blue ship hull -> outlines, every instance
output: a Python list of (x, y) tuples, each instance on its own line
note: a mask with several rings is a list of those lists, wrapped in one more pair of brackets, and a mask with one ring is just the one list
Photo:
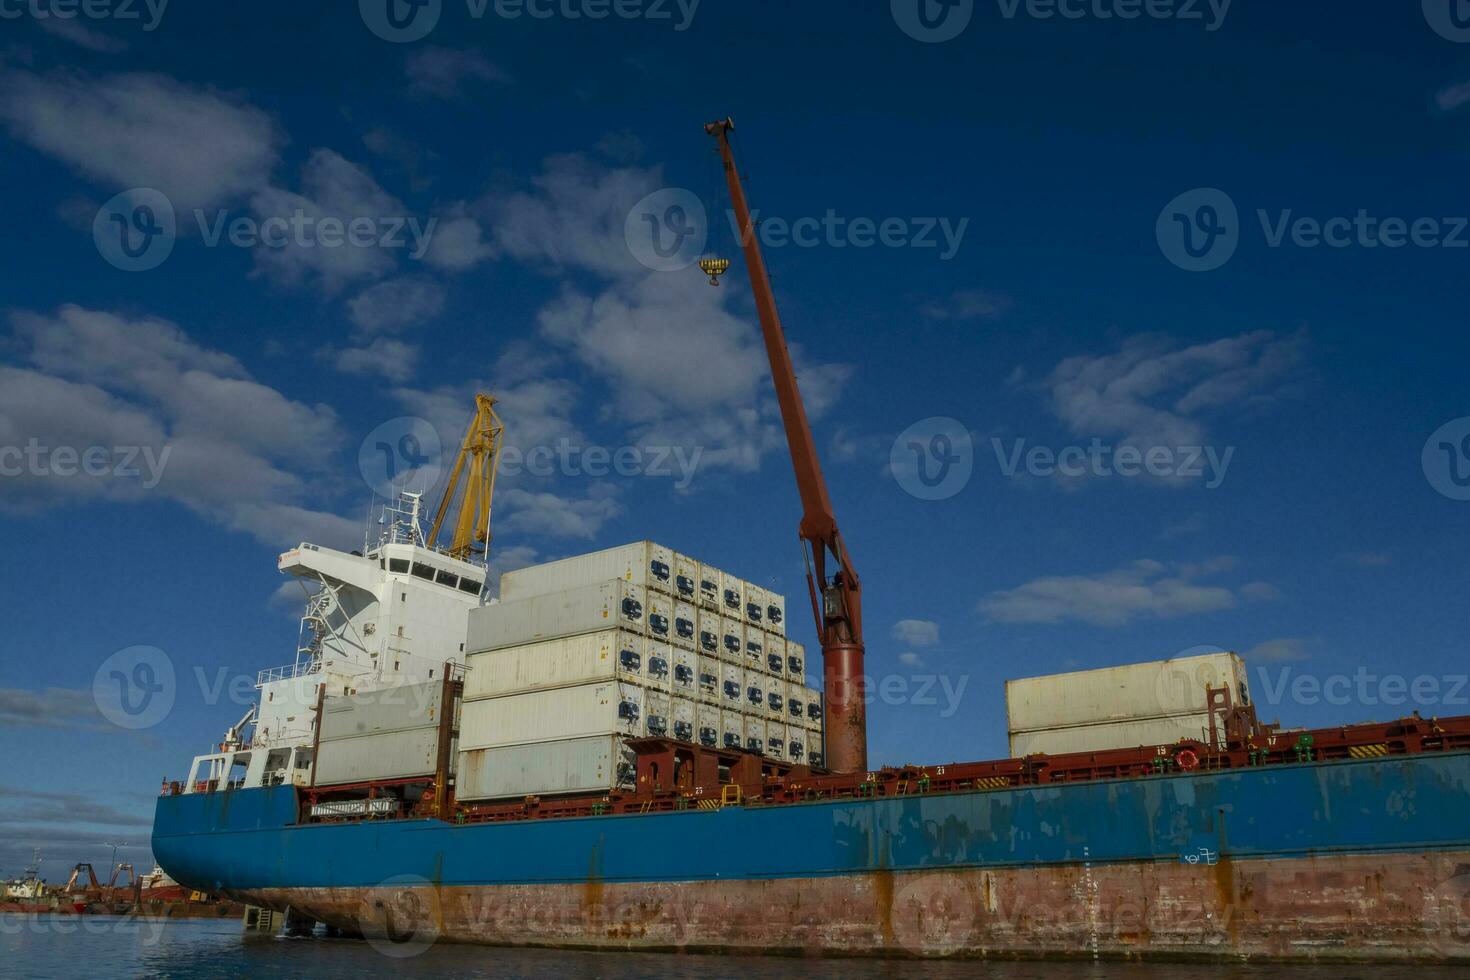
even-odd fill
[(475, 942), (569, 946), (932, 955), (1095, 955), (1447, 960), (1470, 959), (1470, 753), (1449, 753), (901, 798), (469, 825), (422, 820), (297, 825), (297, 793), (288, 786), (161, 798), (152, 843), (158, 862), (181, 883), (260, 905), (284, 906), (349, 931)]

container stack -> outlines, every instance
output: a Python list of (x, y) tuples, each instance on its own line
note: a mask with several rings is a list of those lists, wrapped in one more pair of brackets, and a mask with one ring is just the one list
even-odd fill
[(1208, 741), (1211, 725), (1209, 690), (1228, 689), (1232, 705), (1250, 705), (1245, 664), (1236, 653), (1224, 652), (1008, 681), (1006, 687), (1010, 753), (1017, 758), (1033, 754), (1061, 754), (1155, 745), (1170, 745), (1184, 738)]
[(500, 581), (500, 602), (471, 612), (457, 793), (464, 800), (594, 791), (633, 786), (634, 757), (624, 744), (628, 738), (659, 735), (711, 747), (737, 748), (790, 762), (821, 764), (822, 706), (821, 694), (807, 685), (804, 647), (785, 638), (785, 597), (651, 542), (646, 541), (506, 573)]

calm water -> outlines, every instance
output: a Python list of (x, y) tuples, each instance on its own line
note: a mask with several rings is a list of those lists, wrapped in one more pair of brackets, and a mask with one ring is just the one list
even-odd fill
[(877, 980), (881, 978), (995, 978), (999, 980), (1115, 980), (1260, 980), (1284, 977), (1322, 980), (1466, 980), (1464, 969), (1239, 966), (943, 963), (627, 954), (603, 954), (440, 946), (409, 959), (389, 959), (359, 940), (283, 939), (244, 935), (237, 920), (142, 923), (120, 918), (0, 915), (0, 977), (68, 980), (81, 976), (94, 980), (140, 977), (177, 978), (353, 978), (390, 974), (399, 979), (493, 977), (499, 980), (553, 976), (561, 980), (588, 978), (690, 980), (808, 977), (820, 980)]

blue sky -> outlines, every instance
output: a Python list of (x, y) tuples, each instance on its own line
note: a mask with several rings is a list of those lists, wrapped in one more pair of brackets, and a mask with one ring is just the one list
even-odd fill
[[(447, 0), (426, 37), (400, 44), (376, 36), (354, 6), (168, 4), (157, 21), (36, 18), (0, 18), (0, 176), (9, 224), (0, 279), (0, 447), (144, 448), (163, 461), (161, 476), (67, 476), (61, 460), (0, 477), (7, 625), (0, 658), (0, 873), (13, 873), (40, 841), (53, 879), (75, 860), (107, 860), (99, 840), (147, 841), (152, 796), (243, 711), (217, 685), (293, 659), (298, 608), (280, 598), (274, 555), (299, 539), (356, 547), (368, 499), (358, 448), (378, 425), (417, 416), (454, 442), (481, 387), (499, 395), (510, 446), (676, 449), (699, 462), (688, 482), (669, 475), (514, 474), (502, 482), (495, 515), (500, 568), (651, 537), (802, 599), (795, 495), (741, 265), (713, 290), (692, 270), (650, 270), (638, 231), (686, 190), (706, 210), (726, 207), (704, 122), (729, 113), (836, 505), (865, 586), (869, 671), (915, 693), (938, 675), (933, 700), (893, 695), (870, 708), (871, 755), (881, 764), (1003, 756), (1005, 678), (1163, 657), (1206, 644), (1249, 654), (1256, 693), (1297, 677), (1369, 676), (1345, 698), (1283, 696), (1262, 714), (1305, 726), (1422, 712), (1467, 714), (1462, 589), (1470, 508), (1454, 478), (1470, 470), (1464, 283), (1470, 44), (1418, 5), (1234, 2), (1222, 16), (1102, 18), (1119, 4), (1071, 5), (1082, 17), (1034, 17), (1035, 6), (977, 2), (957, 37), (932, 42), (887, 4), (629, 4), (625, 17), (505, 16)], [(107, 724), (90, 693), (106, 658), (137, 644), (160, 648), (176, 666), (175, 706), (140, 733)], [(129, 272), (107, 261), (108, 202), (166, 201), (178, 229), (160, 265)], [(372, 220), (373, 246), (209, 244), (221, 216), (247, 230), (296, 216)], [(1095, 443), (1109, 452), (1163, 451), (1154, 474), (1053, 473), (1044, 456)], [(919, 481), (909, 443), (954, 459), (940, 500)], [(1395, 705), (1386, 676), (1433, 679), (1438, 693)], [(796, 245), (781, 230), (803, 220), (816, 237)], [(1333, 228), (1338, 245), (1321, 244), (1304, 218)]]

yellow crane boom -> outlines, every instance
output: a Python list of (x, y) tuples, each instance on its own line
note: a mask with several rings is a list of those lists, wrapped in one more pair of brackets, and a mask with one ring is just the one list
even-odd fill
[(464, 486), (449, 545), (441, 550), (452, 557), (468, 561), (475, 552), (487, 553), (491, 536), (490, 525), (491, 508), (504, 428), (494, 408), (497, 400), (484, 392), (476, 395), (476, 408), (448, 481), (428, 538), (431, 547), (436, 545), (463, 476)]

